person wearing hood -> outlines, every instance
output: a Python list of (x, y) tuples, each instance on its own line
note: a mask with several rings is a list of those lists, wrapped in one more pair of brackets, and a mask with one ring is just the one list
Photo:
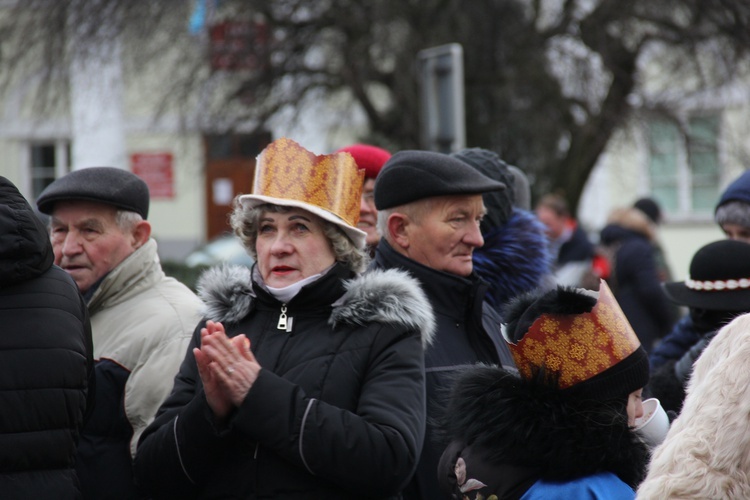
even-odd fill
[(655, 199), (648, 197), (643, 197), (636, 200), (632, 206), (645, 214), (652, 225), (654, 236), (652, 242), (658, 277), (661, 282), (665, 282), (672, 281), (672, 272), (669, 265), (663, 248), (659, 240), (658, 231), (664, 220), (664, 216), (661, 208), (659, 204)]
[(65, 271), (53, 264), (54, 254), (46, 229), (14, 184), (0, 176), (0, 322), (4, 326), (0, 341), (0, 490), (2, 498), (15, 499), (77, 499), (81, 498), (80, 484), (75, 469), (75, 453), (81, 429), (94, 408), (95, 388), (91, 328), (86, 305), (73, 280)]
[(662, 289), (654, 256), (652, 243), (654, 236), (653, 227), (644, 213), (634, 208), (617, 208), (608, 216), (607, 223), (600, 233), (600, 243), (612, 256), (610, 262), (611, 268), (608, 283), (625, 314), (647, 352), (651, 351), (657, 342), (669, 332), (675, 320), (672, 307)]
[(648, 445), (634, 429), (637, 419), (643, 416), (642, 389), (648, 382), (649, 368), (647, 355), (607, 285), (602, 281), (598, 291), (560, 286), (551, 290), (539, 290), (517, 297), (506, 307), (504, 335), (518, 368), (517, 374), (496, 366), (480, 365), (468, 368), (458, 376), (445, 409), (441, 429), (450, 443), (442, 455), (437, 472), (440, 487), (455, 499), (472, 500), (493, 498), (526, 500), (555, 498), (630, 499), (645, 473), (649, 454)]
[(364, 250), (366, 233), (356, 227), (364, 173), (347, 153), (317, 156), (285, 137), (270, 143), (258, 157), (252, 194), (238, 196), (230, 221), (236, 234), (257, 262), (252, 269), (238, 266), (211, 269), (199, 279), (199, 292), (206, 305), (205, 316), (198, 326), (171, 393), (140, 440), (134, 469), (141, 488), (152, 498), (245, 498), (312, 499), (396, 498), (414, 473), (423, 443), (425, 427), (424, 349), (431, 343), (435, 322), (432, 310), (416, 279), (396, 270), (362, 274), (369, 260)]
[[(528, 183), (520, 170), (506, 163), (494, 152), (480, 148), (468, 148), (452, 154), (485, 175), (506, 185), (506, 190), (483, 193), (483, 199), (487, 212), (480, 223), (484, 244), (473, 252), (474, 271), (490, 285), (485, 296), (486, 302), (499, 311), (513, 297), (545, 285), (551, 288), (554, 284), (551, 266), (552, 259), (549, 250), (544, 226), (533, 213), (528, 210)], [(525, 209), (518, 204), (525, 204)]]

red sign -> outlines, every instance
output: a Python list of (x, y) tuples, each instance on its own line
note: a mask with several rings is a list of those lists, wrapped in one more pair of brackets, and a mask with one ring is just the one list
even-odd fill
[(131, 155), (131, 171), (145, 181), (149, 188), (151, 199), (165, 198), (170, 199), (174, 197), (173, 157), (171, 153), (136, 153)]

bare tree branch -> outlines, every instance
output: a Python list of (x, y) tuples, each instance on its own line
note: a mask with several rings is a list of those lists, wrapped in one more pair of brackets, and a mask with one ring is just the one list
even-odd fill
[[(535, 179), (535, 191), (562, 190), (575, 208), (587, 179), (613, 133), (637, 115), (631, 102), (651, 102), (660, 82), (646, 81), (645, 69), (657, 65), (672, 102), (703, 89), (722, 87), (747, 66), (750, 43), (750, 3), (746, 0), (561, 0), (554, 2), (507, 0), (472, 2), (457, 0), (238, 0), (206, 1), (214, 8), (206, 23), (241, 22), (254, 27), (240, 43), (245, 52), (236, 56), (254, 61), (256, 66), (239, 71), (210, 68), (211, 43), (207, 34), (191, 34), (187, 27), (195, 3), (184, 0), (25, 0), (6, 10), (0, 20), (0, 90), (8, 90), (26, 77), (39, 82), (38, 102), (66, 107), (65, 90), (73, 61), (96, 57), (116, 39), (123, 44), (128, 74), (150, 71), (172, 53), (169, 80), (150, 92), (161, 92), (156, 116), (179, 109), (183, 123), (205, 129), (262, 128), (280, 111), (298, 106), (308, 96), (347, 95), (364, 113), (370, 125), (370, 137), (394, 149), (419, 147), (419, 90), (414, 57), (420, 50), (445, 43), (458, 42), (464, 47), (468, 145), (494, 149), (509, 162), (519, 165)], [(644, 110), (666, 116), (674, 114), (673, 104), (649, 105)]]

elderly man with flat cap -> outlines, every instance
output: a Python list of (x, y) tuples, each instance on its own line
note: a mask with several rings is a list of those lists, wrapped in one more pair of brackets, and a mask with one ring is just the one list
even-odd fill
[(132, 474), (132, 462), (138, 439), (171, 389), (195, 326), (200, 318), (201, 302), (187, 287), (164, 274), (158, 258), (156, 241), (151, 238), (151, 226), (147, 219), (149, 207), (149, 190), (144, 181), (128, 171), (110, 167), (92, 167), (74, 171), (56, 180), (45, 189), (37, 200), (38, 210), (51, 216), (49, 226), (55, 262), (71, 275), (86, 300), (91, 319), (96, 375), (96, 405), (92, 416), (82, 432), (76, 458), (76, 467), (85, 499), (111, 498), (126, 499), (138, 498)]
[(437, 322), (435, 341), (425, 351), (428, 416), (427, 434), (416, 474), (404, 492), (404, 498), (428, 500), (447, 498), (438, 488), (437, 475), (438, 460), (445, 446), (435, 442), (432, 420), (437, 417), (453, 375), (462, 368), (478, 362), (499, 364), (515, 370), (512, 357), (500, 333), (500, 319), (495, 311), (483, 302), (487, 286), (473, 271), (472, 252), (484, 243), (479, 224), (486, 211), (481, 194), (506, 189), (505, 184), (489, 178), (459, 159), (440, 153), (421, 151), (402, 151), (393, 155), (380, 172), (375, 184), (375, 202), (378, 212), (378, 229), (382, 237), (371, 266), (375, 268), (396, 268), (405, 270), (419, 280), (432, 305)]

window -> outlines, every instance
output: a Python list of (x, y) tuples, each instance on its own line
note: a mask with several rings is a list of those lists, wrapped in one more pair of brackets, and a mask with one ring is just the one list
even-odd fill
[(649, 127), (649, 139), (650, 159), (649, 170), (652, 195), (660, 202), (667, 213), (678, 216), (710, 216), (719, 195), (720, 168), (718, 146), (718, 136), (719, 122), (717, 116), (696, 116), (688, 119), (684, 135), (676, 123), (664, 120), (652, 122)]
[(714, 208), (719, 196), (719, 179), (720, 168), (717, 144), (718, 128), (718, 120), (715, 116), (690, 119), (689, 126), (688, 157), (691, 176), (691, 196), (693, 212), (711, 213)]
[(70, 143), (67, 141), (57, 141), (53, 142), (41, 142), (31, 143), (29, 151), (30, 178), (33, 197), (35, 200), (47, 186), (52, 183), (55, 179), (64, 175), (70, 171), (69, 161), (70, 157)]

